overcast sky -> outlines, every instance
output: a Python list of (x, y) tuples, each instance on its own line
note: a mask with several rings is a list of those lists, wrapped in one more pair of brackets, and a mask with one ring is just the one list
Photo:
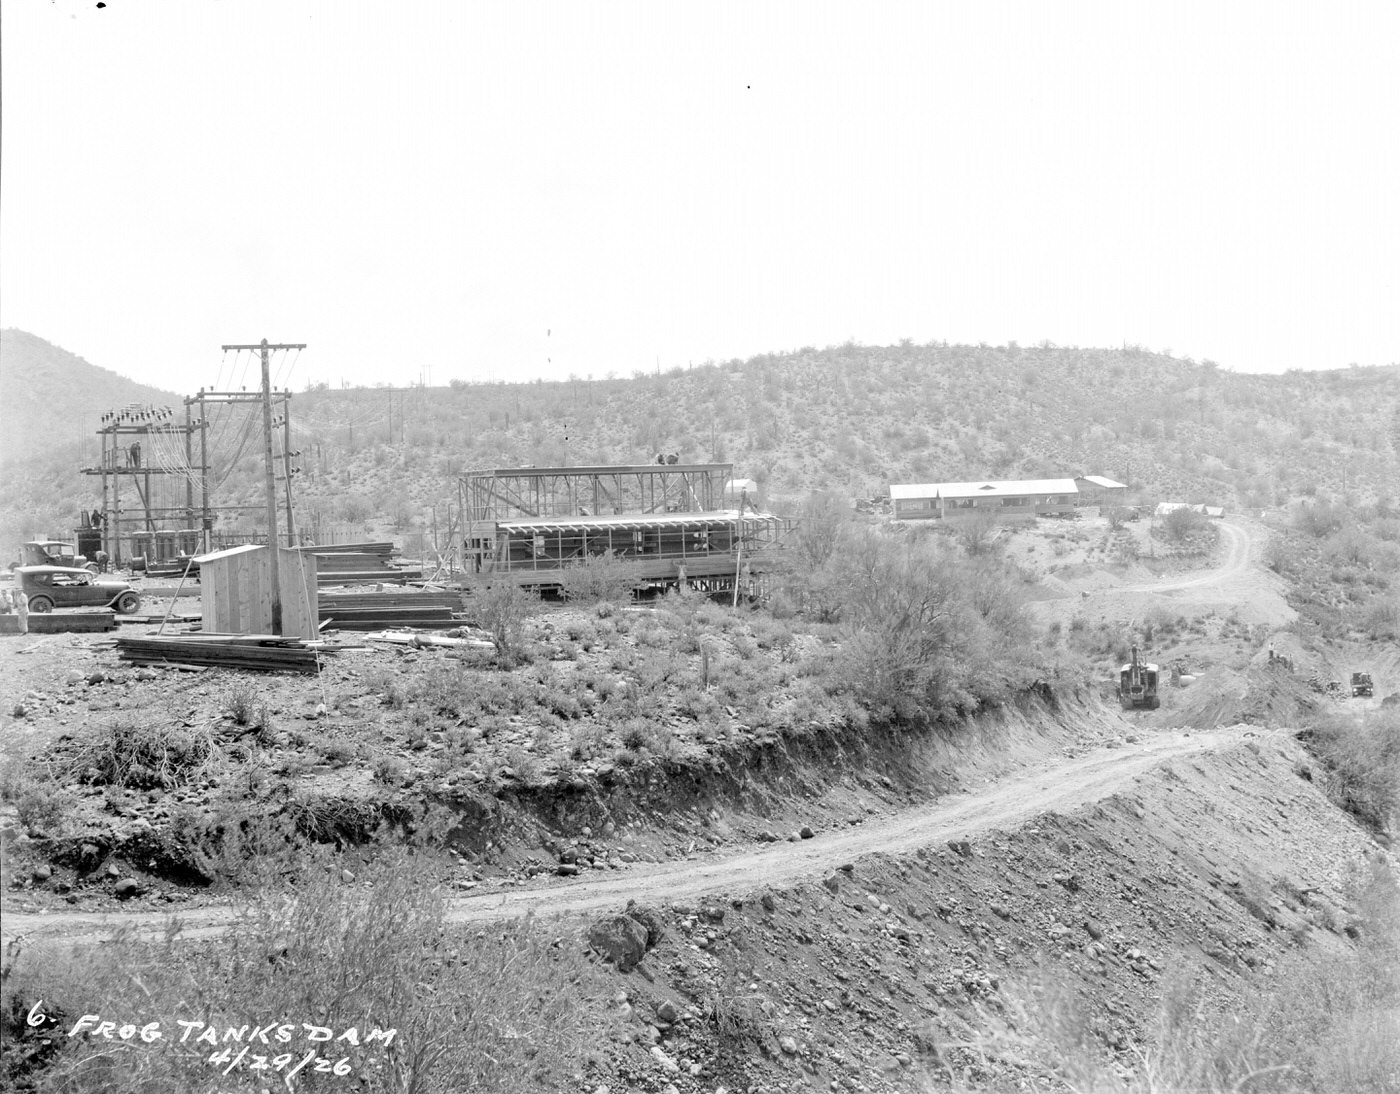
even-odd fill
[(183, 393), (216, 382), (225, 342), (306, 342), (290, 385), (604, 376), (854, 339), (1144, 346), (1251, 372), (1400, 362), (1400, 4), (1270, 3), (938, 3), (448, 3), (351, 0), (11, 0), (3, 9), (3, 189), (0, 193), (0, 318), (127, 376)]

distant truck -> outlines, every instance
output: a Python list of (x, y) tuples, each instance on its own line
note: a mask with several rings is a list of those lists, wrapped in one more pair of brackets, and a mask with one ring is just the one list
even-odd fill
[(51, 566), (86, 569), (92, 572), (97, 572), (98, 568), (96, 561), (79, 554), (74, 544), (62, 541), (48, 540), (28, 541), (20, 546), (19, 566)]
[(1373, 684), (1371, 674), (1363, 672), (1352, 672), (1351, 677), (1351, 691), (1353, 697), (1373, 697)]
[(1159, 665), (1140, 660), (1138, 647), (1134, 645), (1131, 649), (1131, 661), (1121, 667), (1117, 692), (1123, 710), (1159, 709), (1160, 704), (1158, 691)]

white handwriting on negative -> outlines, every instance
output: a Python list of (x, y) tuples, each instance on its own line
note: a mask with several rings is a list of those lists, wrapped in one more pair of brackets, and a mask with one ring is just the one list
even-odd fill
[[(264, 1044), (288, 1044), (300, 1038), (308, 1042), (332, 1042), (354, 1046), (379, 1044), (386, 1047), (393, 1042), (398, 1030), (373, 1027), (361, 1035), (357, 1027), (350, 1027), (337, 1035), (333, 1028), (313, 1025), (275, 1022), (255, 1025), (221, 1026), (196, 1020), (178, 1020), (174, 1022), (181, 1030), (176, 1043), (192, 1042), (213, 1045), (231, 1043)], [(104, 1020), (98, 1014), (84, 1014), (68, 1032), (68, 1038), (83, 1033), (109, 1040), (129, 1041), (135, 1038), (150, 1043), (166, 1038), (157, 1021), (140, 1025)]]

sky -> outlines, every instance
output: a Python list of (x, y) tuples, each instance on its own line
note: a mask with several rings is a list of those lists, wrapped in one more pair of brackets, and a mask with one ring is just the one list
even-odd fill
[(998, 2), (533, 3), (331, 0), (14, 0), (3, 7), (0, 163), (0, 325), (25, 329), (120, 374), (182, 394), (224, 380), (227, 343), (306, 343), (305, 352), (281, 361), (279, 382), (289, 386), (603, 377), (843, 342), (935, 341), (1145, 347), (1248, 372), (1400, 362), (1400, 7), (1392, 3)]

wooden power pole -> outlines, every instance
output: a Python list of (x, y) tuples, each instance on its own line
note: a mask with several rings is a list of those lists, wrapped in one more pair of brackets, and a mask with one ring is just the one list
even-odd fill
[(280, 561), (277, 526), (277, 503), (273, 457), (270, 373), (270, 353), (274, 350), (303, 350), (306, 344), (271, 344), (264, 338), (259, 345), (222, 345), (223, 352), (249, 350), (259, 352), (261, 361), (261, 389), (263, 410), (265, 470), (265, 492), (268, 527), (268, 543), (270, 555), (270, 580), (272, 631), (278, 635), (282, 634), (282, 602), (280, 584)]

